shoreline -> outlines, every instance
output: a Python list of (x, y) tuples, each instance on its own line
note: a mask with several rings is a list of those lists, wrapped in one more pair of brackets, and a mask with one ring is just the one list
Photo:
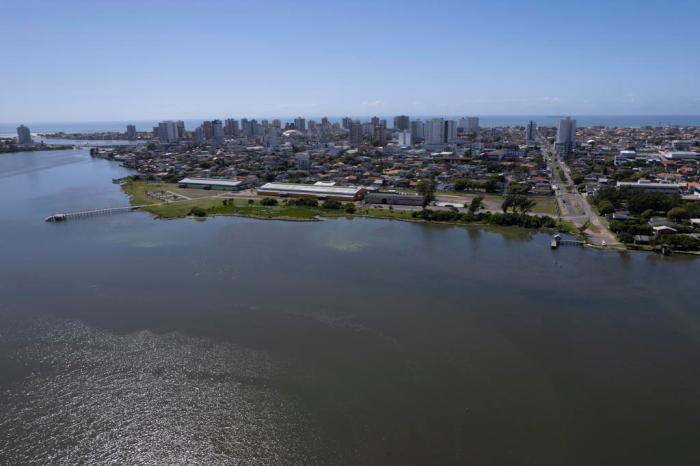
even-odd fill
[[(260, 200), (246, 197), (234, 197), (225, 191), (215, 194), (210, 191), (186, 191), (189, 197), (162, 189), (158, 191), (148, 190), (149, 183), (141, 180), (130, 180), (121, 185), (122, 192), (126, 194), (132, 206), (145, 205), (140, 210), (149, 213), (155, 220), (171, 220), (188, 218), (202, 221), (208, 217), (229, 217), (252, 218), (258, 220), (274, 220), (292, 222), (314, 222), (343, 217), (349, 219), (355, 217), (382, 220), (393, 220), (417, 224), (468, 227), (481, 229), (498, 228), (517, 228), (532, 232), (561, 233), (567, 234), (583, 242), (583, 246), (603, 252), (624, 252), (634, 250), (642, 252), (660, 253), (652, 248), (642, 248), (617, 242), (604, 246), (595, 242), (599, 237), (588, 230), (581, 232), (576, 225), (563, 219), (544, 215), (539, 218), (546, 217), (556, 222), (556, 226), (529, 226), (521, 224), (507, 224), (484, 221), (494, 215), (510, 215), (514, 218), (522, 220), (522, 216), (527, 214), (503, 214), (486, 211), (472, 221), (434, 220), (417, 217), (415, 214), (423, 210), (391, 209), (366, 206), (358, 206), (351, 212), (341, 209), (328, 209), (321, 206), (298, 206), (279, 203), (271, 206), (261, 205)], [(186, 198), (154, 204), (148, 193), (165, 192)], [(699, 252), (677, 250), (673, 253), (694, 256), (700, 256)], [(167, 183), (153, 183), (158, 188), (168, 188)], [(195, 208), (199, 209), (200, 215), (192, 213)]]
[[(567, 222), (558, 221), (553, 217), (545, 215), (536, 215), (541, 218), (547, 218), (557, 222), (557, 227), (529, 227), (517, 224), (498, 224), (480, 220), (468, 221), (435, 221), (412, 216), (417, 210), (392, 209), (364, 206), (356, 207), (353, 212), (347, 212), (343, 209), (326, 209), (319, 207), (278, 205), (264, 206), (254, 200), (230, 197), (223, 193), (212, 195), (207, 195), (167, 202), (157, 205), (152, 205), (139, 209), (150, 214), (156, 220), (170, 220), (187, 218), (202, 219), (209, 217), (242, 217), (263, 220), (274, 220), (300, 222), (311, 222), (342, 217), (347, 218), (365, 218), (383, 220), (394, 220), (418, 224), (424, 224), (486, 228), (490, 227), (499, 228), (515, 227), (531, 231), (562, 232), (580, 239), (584, 238)], [(146, 182), (129, 180), (120, 187), (127, 196), (131, 205), (139, 205), (148, 204)], [(192, 209), (200, 207), (204, 215), (192, 215)], [(487, 211), (483, 213), (488, 219), (492, 215), (504, 215)], [(239, 203), (228, 205), (222, 204), (226, 199)], [(516, 217), (529, 214), (508, 214)], [(250, 203), (244, 204), (244, 200)]]

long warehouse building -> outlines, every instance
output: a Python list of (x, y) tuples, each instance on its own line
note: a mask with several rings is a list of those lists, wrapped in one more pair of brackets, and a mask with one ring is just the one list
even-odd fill
[(315, 185), (288, 183), (272, 183), (267, 183), (257, 189), (257, 195), (302, 198), (308, 198), (325, 199), (341, 201), (355, 201), (362, 200), (367, 189), (363, 187), (348, 187)]

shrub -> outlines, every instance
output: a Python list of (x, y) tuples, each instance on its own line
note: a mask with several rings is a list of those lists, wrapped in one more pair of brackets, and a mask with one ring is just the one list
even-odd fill
[(205, 217), (207, 216), (207, 212), (203, 208), (194, 206), (190, 211), (190, 215), (192, 215), (198, 217)]
[(316, 199), (306, 198), (300, 198), (298, 199), (290, 199), (288, 203), (289, 205), (305, 207), (318, 207), (318, 202)]
[(260, 202), (261, 205), (266, 206), (274, 206), (278, 205), (278, 203), (277, 199), (273, 198), (265, 197), (267, 198), (263, 198)]
[(324, 209), (328, 209), (335, 210), (340, 209), (342, 208), (342, 204), (340, 202), (333, 200), (327, 200), (323, 202), (322, 207)]

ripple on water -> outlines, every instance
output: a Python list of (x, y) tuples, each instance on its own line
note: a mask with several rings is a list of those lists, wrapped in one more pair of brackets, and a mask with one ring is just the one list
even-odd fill
[(0, 464), (294, 464), (316, 462), (304, 455), (304, 437), (309, 432), (307, 423), (296, 406), (272, 387), (270, 382), (277, 369), (266, 354), (233, 346), (175, 334), (157, 335), (147, 331), (121, 336), (91, 329), (79, 322), (43, 322), (5, 327), (0, 333), (0, 347), (11, 348), (2, 357), (27, 370), (21, 378), (0, 384)]

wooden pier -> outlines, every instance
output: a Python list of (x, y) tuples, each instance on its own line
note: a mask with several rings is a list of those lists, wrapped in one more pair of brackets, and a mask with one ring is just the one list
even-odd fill
[(147, 207), (149, 205), (140, 205), (136, 206), (130, 206), (99, 209), (81, 211), (58, 213), (53, 214), (45, 218), (45, 222), (61, 222), (73, 219), (83, 218), (127, 212), (135, 210), (143, 207)]

